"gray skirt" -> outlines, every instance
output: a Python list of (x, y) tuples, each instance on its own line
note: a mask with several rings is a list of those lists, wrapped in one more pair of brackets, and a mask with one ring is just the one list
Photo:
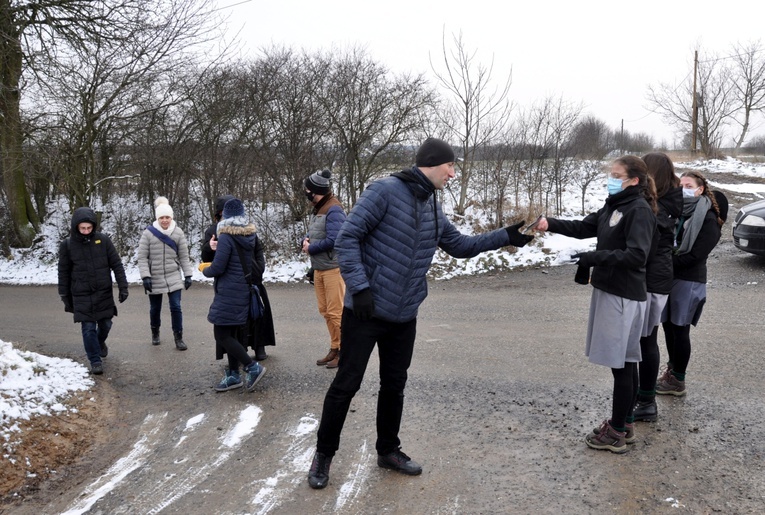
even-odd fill
[(646, 301), (637, 301), (610, 294), (594, 287), (592, 294), (588, 325), (585, 355), (588, 356), (590, 362), (616, 369), (624, 368), (625, 362), (641, 362), (640, 341), (646, 309)]
[(665, 320), (663, 317), (668, 298), (668, 294), (661, 294), (648, 292), (646, 312), (641, 336), (646, 337), (652, 334), (653, 330)]
[(669, 300), (665, 309), (664, 320), (668, 320), (673, 324), (678, 326), (697, 325), (703, 310), (706, 299), (706, 283), (675, 279), (669, 296)]

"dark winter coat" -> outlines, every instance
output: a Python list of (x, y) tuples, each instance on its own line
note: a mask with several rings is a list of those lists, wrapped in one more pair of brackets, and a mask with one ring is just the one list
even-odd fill
[[(58, 275), (58, 293), (72, 309), (74, 322), (94, 322), (116, 316), (117, 310), (113, 295), (112, 271), (120, 291), (127, 292), (128, 284), (122, 262), (111, 240), (106, 234), (95, 231), (98, 226), (96, 214), (91, 208), (82, 207), (75, 210), (72, 217), (70, 236), (61, 243), (59, 250)], [(85, 236), (78, 231), (77, 226), (85, 222), (93, 224), (94, 231)]]
[[(721, 228), (717, 221), (717, 214), (711, 206), (706, 214), (700, 231), (690, 251), (681, 255), (673, 254), (674, 279), (706, 283), (707, 279), (707, 258), (719, 241), (721, 236)], [(679, 246), (683, 236), (682, 227), (677, 237)], [(682, 226), (684, 220), (682, 218), (677, 222)]]
[(673, 252), (676, 222), (682, 214), (683, 204), (682, 187), (669, 189), (658, 201), (657, 226), (658, 239), (656, 249), (651, 255), (646, 265), (647, 292), (662, 294), (669, 294), (672, 288), (673, 280)]
[[(220, 230), (218, 247), (211, 265), (202, 272), (206, 277), (214, 277), (214, 299), (208, 314), (208, 320), (211, 324), (226, 326), (241, 326), (249, 335), (244, 346), (275, 345), (275, 334), (270, 303), (267, 293), (262, 281), (265, 265), (264, 253), (254, 225), (250, 224), (244, 227), (236, 226), (225, 226)], [(260, 290), (265, 309), (263, 317), (258, 321), (250, 323), (248, 316), (249, 312), (249, 287), (239, 257), (236, 245), (241, 245), (243, 256), (253, 256), (249, 264), (253, 280)], [(221, 358), (224, 350), (219, 347), (216, 351), (216, 357)]]
[(603, 208), (579, 221), (567, 221), (548, 218), (549, 231), (580, 239), (597, 237), (596, 250), (585, 254), (580, 260), (580, 264), (593, 267), (591, 282), (592, 286), (611, 294), (637, 301), (645, 301), (647, 297), (645, 266), (652, 247), (656, 225), (656, 218), (651, 208), (636, 186), (631, 186), (614, 195), (608, 197)]
[(212, 262), (215, 254), (215, 251), (210, 248), (210, 241), (213, 236), (217, 237), (216, 233), (217, 229), (217, 224), (220, 219), (225, 203), (229, 200), (235, 198), (233, 195), (224, 195), (217, 198), (215, 208), (214, 223), (207, 228), (204, 233), (204, 237), (201, 248), (201, 258), (202, 262)]
[(365, 189), (339, 231), (335, 244), (342, 276), (346, 284), (345, 307), (353, 309), (352, 295), (370, 287), (374, 302), (374, 317), (398, 323), (416, 319), (419, 307), (428, 294), (426, 275), (437, 247), (458, 258), (472, 257), (484, 251), (509, 245), (509, 236), (506, 230), (500, 229), (476, 236), (462, 235), (445, 217), (435, 198), (433, 184), (417, 167), (374, 182)]

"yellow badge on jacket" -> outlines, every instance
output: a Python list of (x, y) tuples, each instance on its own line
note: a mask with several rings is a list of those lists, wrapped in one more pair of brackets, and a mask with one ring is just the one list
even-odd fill
[(100, 244), (101, 242), (101, 240), (95, 240), (95, 244)]

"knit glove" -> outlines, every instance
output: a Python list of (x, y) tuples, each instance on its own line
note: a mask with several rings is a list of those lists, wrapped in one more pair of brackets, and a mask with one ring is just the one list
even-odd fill
[(572, 260), (577, 259), (576, 263), (581, 267), (589, 268), (594, 266), (594, 257), (592, 252), (584, 252), (571, 255)]
[(144, 288), (146, 293), (151, 293), (152, 291), (152, 282), (150, 277), (146, 277), (142, 279), (143, 285)]
[(71, 299), (67, 296), (61, 295), (61, 299), (64, 304), (65, 308), (65, 312), (72, 313), (73, 313), (73, 307)]
[(120, 303), (122, 303), (127, 299), (129, 294), (128, 289), (129, 288), (120, 288), (119, 290), (119, 294), (118, 299)]
[(184, 286), (186, 290), (188, 290), (192, 284), (192, 277), (190, 276), (186, 276), (184, 282)]
[(374, 311), (374, 302), (372, 293), (369, 288), (365, 288), (364, 290), (352, 295), (353, 303), (353, 313), (359, 320), (366, 321), (372, 318)]
[(211, 262), (203, 262), (199, 264), (198, 269), (201, 273), (202, 272), (211, 265)]
[(505, 228), (510, 239), (509, 244), (518, 247), (522, 247), (534, 239), (534, 235), (525, 235), (519, 232), (520, 228), (525, 225), (525, 221), (522, 221), (516, 224)]

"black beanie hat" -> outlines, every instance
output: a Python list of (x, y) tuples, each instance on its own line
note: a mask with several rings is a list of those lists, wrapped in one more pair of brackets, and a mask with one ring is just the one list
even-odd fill
[(330, 183), (331, 173), (329, 170), (319, 170), (310, 175), (305, 181), (305, 187), (314, 194), (321, 195), (326, 195), (330, 193), (331, 189)]
[(435, 138), (427, 138), (421, 145), (417, 151), (416, 156), (416, 166), (421, 167), (434, 167), (445, 163), (454, 162), (455, 158), (453, 150), (449, 144), (442, 140)]

